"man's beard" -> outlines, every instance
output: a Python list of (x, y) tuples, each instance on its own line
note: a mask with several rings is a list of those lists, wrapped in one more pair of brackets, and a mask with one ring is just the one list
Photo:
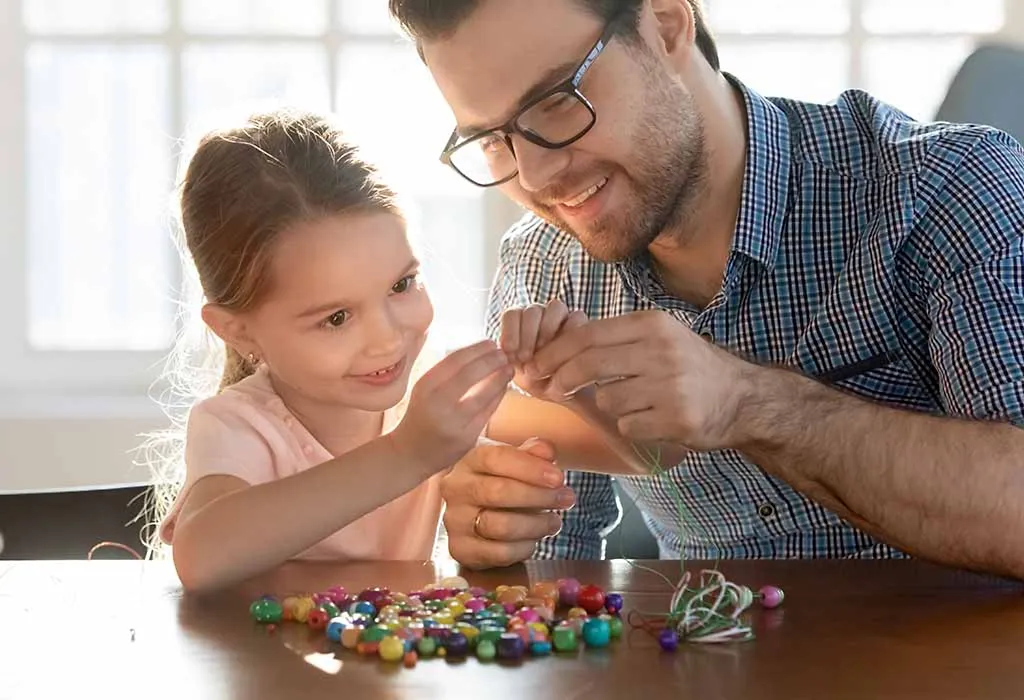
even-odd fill
[(708, 167), (703, 120), (691, 95), (666, 78), (649, 85), (647, 106), (632, 139), (633, 166), (627, 169), (610, 163), (598, 163), (593, 169), (620, 179), (628, 188), (627, 203), (593, 221), (585, 230), (577, 230), (559, 216), (555, 208), (544, 205), (531, 205), (537, 215), (575, 237), (592, 257), (603, 262), (615, 262), (634, 257), (644, 252), (654, 240), (668, 230), (680, 236), (706, 185)]

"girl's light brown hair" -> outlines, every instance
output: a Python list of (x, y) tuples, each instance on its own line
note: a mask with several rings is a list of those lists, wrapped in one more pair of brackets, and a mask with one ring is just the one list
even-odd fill
[(297, 224), (346, 213), (385, 211), (400, 215), (396, 193), (382, 181), (376, 168), (360, 158), (358, 150), (329, 118), (314, 113), (284, 110), (252, 115), (241, 125), (209, 132), (200, 139), (180, 183), (180, 250), (185, 274), (183, 316), (179, 337), (164, 374), (166, 385), (158, 399), (172, 427), (148, 436), (140, 450), (142, 460), (151, 470), (154, 483), (141, 517), (147, 518), (147, 544), (151, 555), (161, 550), (156, 529), (180, 489), (184, 474), (184, 442), (188, 413), (195, 402), (235, 384), (253, 372), (253, 364), (212, 336), (198, 321), (198, 308), (206, 301), (233, 311), (246, 311), (261, 301), (269, 286), (269, 265), (277, 239)]
[[(330, 121), (316, 114), (282, 111), (252, 116), (245, 125), (207, 134), (200, 142), (184, 175), (181, 190), (181, 223), (188, 252), (193, 260), (206, 301), (237, 312), (254, 306), (266, 290), (268, 263), (277, 237), (287, 228), (301, 222), (358, 210), (398, 211), (395, 193), (380, 180), (375, 169), (360, 158), (356, 149)], [(252, 373), (253, 365), (231, 348), (227, 348), (221, 390)]]

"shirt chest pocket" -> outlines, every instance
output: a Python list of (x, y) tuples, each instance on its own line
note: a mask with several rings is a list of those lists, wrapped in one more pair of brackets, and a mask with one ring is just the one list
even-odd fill
[(789, 365), (826, 384), (869, 400), (908, 409), (932, 412), (941, 409), (936, 397), (905, 357), (896, 331), (884, 317), (880, 319), (870, 314), (857, 311), (836, 316), (823, 314), (815, 318), (800, 338), (789, 359)]

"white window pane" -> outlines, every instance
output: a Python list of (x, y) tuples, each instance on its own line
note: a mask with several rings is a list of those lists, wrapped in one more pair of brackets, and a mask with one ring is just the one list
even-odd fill
[(285, 106), (326, 111), (330, 105), (327, 71), (327, 53), (318, 45), (262, 44), (203, 44), (187, 47), (183, 57), (183, 77), (185, 114), (191, 135), (242, 120), (252, 112)]
[(326, 0), (289, 0), (285, 2), (278, 0), (183, 0), (183, 23), (187, 31), (220, 34), (242, 34), (249, 33), (309, 35), (323, 32), (326, 27)]
[(842, 33), (848, 29), (850, 22), (849, 0), (715, 0), (707, 3), (708, 21), (713, 32), (734, 33)]
[(339, 25), (344, 31), (358, 34), (379, 35), (392, 35), (399, 32), (397, 25), (392, 20), (388, 11), (388, 3), (384, 0), (336, 0), (337, 14)]
[(424, 257), (424, 273), (436, 307), (435, 336), (449, 347), (481, 333), (485, 294), (489, 281), (486, 274), (483, 190), (467, 183), (437, 159), (455, 123), (449, 108), (413, 49), (407, 42), (352, 44), (339, 53), (336, 115), (354, 141), (362, 147), (368, 159), (380, 165), (384, 175), (409, 201), (410, 234)]
[(438, 157), (454, 125), (454, 119), (448, 106), (412, 46), (404, 42), (355, 43), (340, 52), (337, 66), (338, 78), (336, 111), (338, 119), (371, 156), (401, 179), (406, 189), (414, 189), (418, 192), (477, 192), (476, 188), (463, 181), (452, 171), (440, 163)]
[(863, 0), (865, 4), (863, 12), (863, 24), (868, 31), (875, 33), (894, 33), (903, 32), (926, 33), (982, 33), (999, 31), (1004, 25), (1004, 3), (1012, 0)]
[(890, 103), (920, 121), (933, 119), (955, 73), (973, 48), (973, 40), (966, 38), (948, 39), (890, 40), (878, 39), (867, 41), (864, 51), (864, 72), (866, 89), (877, 97)]
[(168, 21), (168, 11), (167, 0), (22, 0), (24, 24), (30, 32), (67, 33), (158, 32), (166, 28)]
[(137, 46), (93, 47), (34, 45), (27, 55), (28, 190), (29, 194), (29, 333), (32, 346), (47, 349), (157, 350), (168, 346), (173, 335), (173, 255), (167, 223), (173, 140), (169, 135), (168, 58), (163, 48)]
[(777, 96), (810, 101), (826, 102), (831, 100), (848, 87), (849, 50), (843, 41), (813, 41), (807, 40), (783, 42), (765, 41), (719, 41), (720, 56), (723, 70), (733, 74), (748, 86), (765, 96)]

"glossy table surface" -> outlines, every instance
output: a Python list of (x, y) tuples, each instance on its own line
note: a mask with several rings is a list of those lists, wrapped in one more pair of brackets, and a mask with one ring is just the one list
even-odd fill
[[(477, 697), (484, 698), (742, 698), (749, 700), (809, 698), (906, 699), (1024, 698), (1024, 587), (1020, 583), (949, 570), (914, 561), (768, 561), (720, 562), (719, 567), (732, 581), (757, 588), (768, 582), (785, 588), (785, 604), (774, 611), (752, 607), (748, 618), (757, 636), (753, 641), (720, 645), (687, 645), (672, 653), (662, 652), (647, 631), (630, 630), (609, 648), (528, 660), (516, 665), (466, 661), (424, 660), (412, 669), (365, 658), (330, 644), (323, 635), (296, 624), (283, 624), (273, 634), (249, 620), (249, 602), (264, 593), (314, 592), (341, 584), (351, 591), (380, 585), (407, 592), (459, 571), (450, 566), (426, 563), (294, 564), (231, 591), (204, 598), (183, 595), (170, 564), (163, 562), (4, 562), (0, 562), (0, 698), (149, 697), (268, 699)], [(671, 589), (649, 568), (677, 580), (679, 562), (536, 562), (495, 572), (461, 572), (473, 585), (524, 584), (570, 576), (624, 594), (625, 610), (666, 611)]]

